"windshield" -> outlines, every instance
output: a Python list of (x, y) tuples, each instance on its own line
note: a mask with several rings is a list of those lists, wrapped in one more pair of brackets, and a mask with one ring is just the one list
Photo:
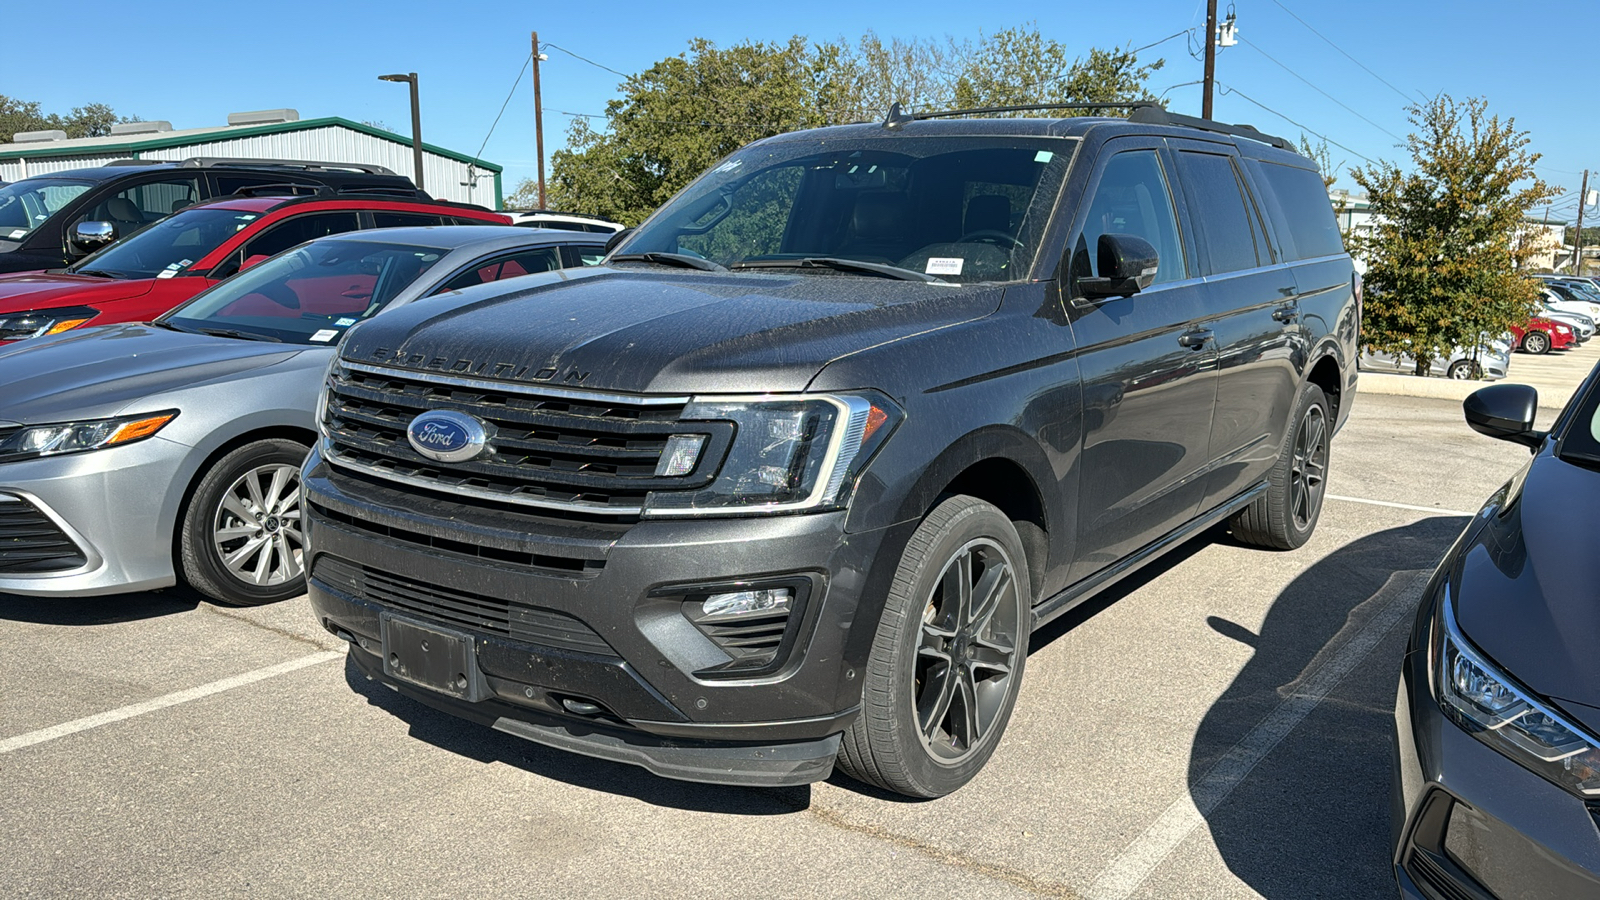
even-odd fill
[(44, 178), (33, 178), (0, 187), (0, 240), (20, 240), (70, 202), (91, 187), (92, 183), (66, 179)]
[(108, 275), (117, 278), (173, 277), (218, 247), (230, 237), (261, 217), (261, 213), (222, 209), (204, 208), (181, 211), (103, 249), (70, 267), (69, 271)]
[(160, 319), (173, 327), (192, 331), (237, 333), (232, 335), (307, 344), (335, 344), (349, 327), (376, 313), (432, 267), (447, 251), (423, 246), (360, 241), (326, 240), (301, 245), (248, 269), (202, 294)]
[[(881, 275), (884, 268), (955, 282), (1003, 281), (1027, 278), (1076, 142), (1059, 138), (923, 136), (887, 135), (834, 141), (781, 141), (754, 145), (736, 153), (676, 196), (616, 251), (617, 260), (636, 254), (680, 254), (734, 269), (784, 267), (825, 275)], [(800, 261), (820, 258), (877, 264), (877, 269), (811, 266)]]

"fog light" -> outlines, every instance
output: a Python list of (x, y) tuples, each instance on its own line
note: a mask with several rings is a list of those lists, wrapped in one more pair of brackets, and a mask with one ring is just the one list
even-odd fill
[(792, 607), (793, 593), (790, 587), (714, 594), (703, 601), (702, 608), (706, 616), (739, 616), (757, 614), (787, 613)]
[(656, 477), (675, 477), (685, 475), (693, 471), (706, 440), (706, 435), (671, 435), (668, 440), (655, 473)]

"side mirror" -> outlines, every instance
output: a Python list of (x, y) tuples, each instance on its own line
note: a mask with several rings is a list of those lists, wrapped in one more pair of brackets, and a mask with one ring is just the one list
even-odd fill
[(1473, 430), (1487, 436), (1536, 448), (1544, 441), (1548, 433), (1534, 430), (1533, 426), (1538, 406), (1538, 391), (1531, 386), (1518, 384), (1504, 384), (1481, 388), (1470, 395), (1462, 402), (1465, 420)]
[(1076, 287), (1086, 297), (1091, 299), (1133, 295), (1147, 288), (1152, 284), (1159, 267), (1158, 252), (1148, 241), (1136, 235), (1121, 233), (1105, 233), (1100, 236), (1097, 243), (1097, 262), (1101, 277), (1078, 278)]
[(607, 239), (604, 245), (604, 251), (608, 256), (613, 250), (617, 246), (629, 237), (635, 232), (635, 228), (630, 227), (614, 233)]
[(70, 240), (71, 246), (75, 251), (85, 254), (93, 252), (115, 241), (117, 236), (114, 223), (103, 221), (84, 221), (76, 224), (73, 229)]

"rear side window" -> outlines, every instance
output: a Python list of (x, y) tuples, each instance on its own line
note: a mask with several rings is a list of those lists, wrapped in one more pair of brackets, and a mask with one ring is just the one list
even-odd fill
[(360, 228), (358, 216), (354, 211), (338, 211), (297, 216), (269, 227), (244, 245), (212, 270), (209, 277), (217, 279), (226, 278), (239, 271), (243, 263), (257, 257), (269, 257), (309, 240), (333, 234), (354, 231)]
[(1215, 275), (1254, 268), (1261, 264), (1266, 248), (1258, 248), (1259, 232), (1252, 222), (1254, 214), (1247, 206), (1231, 160), (1225, 155), (1184, 151), (1178, 154), (1180, 173), (1192, 202), (1189, 210), (1202, 248), (1204, 274)]
[(375, 228), (427, 226), (437, 226), (445, 223), (443, 217), (436, 215), (376, 211), (372, 213)]
[(1277, 205), (1284, 220), (1279, 225), (1280, 234), (1287, 227), (1290, 246), (1284, 250), (1295, 259), (1309, 259), (1345, 253), (1345, 249), (1322, 178), (1316, 171), (1262, 161), (1258, 168), (1268, 188), (1277, 196)]

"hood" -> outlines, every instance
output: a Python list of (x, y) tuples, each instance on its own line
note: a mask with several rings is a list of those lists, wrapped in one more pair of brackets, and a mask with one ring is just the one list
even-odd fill
[(40, 272), (0, 276), (0, 314), (23, 312), (39, 309), (127, 299), (145, 294), (154, 287), (154, 279), (115, 279), (66, 273)]
[(1463, 634), (1504, 670), (1539, 695), (1551, 699), (1596, 733), (1600, 733), (1600, 596), (1593, 574), (1594, 561), (1600, 557), (1600, 528), (1596, 527), (1594, 511), (1600, 508), (1600, 472), (1578, 467), (1556, 458), (1547, 446), (1529, 467), (1517, 492), (1515, 481), (1507, 503), (1462, 550), (1454, 595), (1457, 619)]
[(281, 362), (309, 348), (305, 347), (177, 332), (145, 325), (117, 325), (68, 332), (55, 337), (30, 340), (0, 348), (0, 422), (38, 424), (117, 415), (137, 401), (173, 389), (199, 385), (218, 378)]
[(522, 381), (641, 393), (802, 391), (823, 366), (842, 355), (918, 333), (987, 315), (997, 308), (1004, 289), (991, 285), (965, 286), (826, 274), (678, 273), (597, 267), (483, 285), (400, 307), (351, 330), (341, 355), (348, 360)]

